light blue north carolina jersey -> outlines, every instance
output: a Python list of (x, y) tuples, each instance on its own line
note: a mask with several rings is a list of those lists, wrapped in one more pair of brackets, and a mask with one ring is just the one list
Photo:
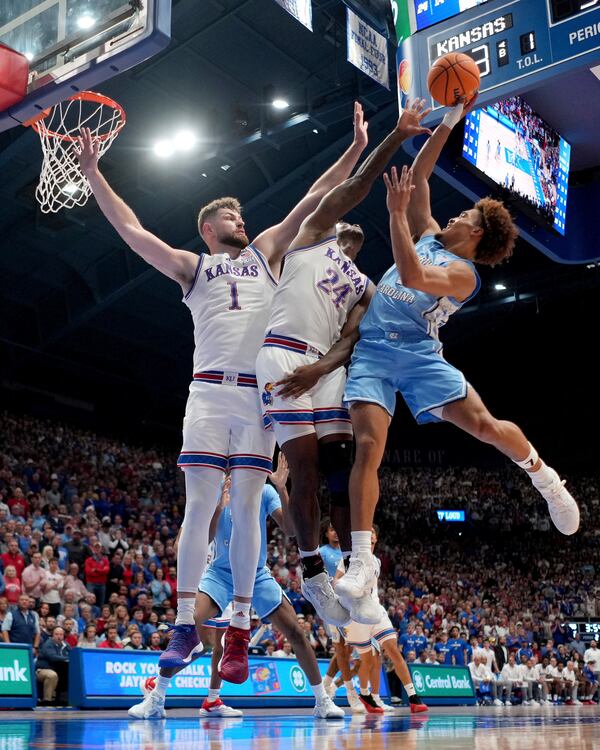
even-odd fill
[(443, 266), (456, 261), (467, 263), (472, 269), (476, 279), (476, 288), (467, 300), (460, 302), (450, 297), (439, 297), (403, 286), (397, 267), (393, 266), (385, 273), (378, 285), (377, 290), (360, 325), (360, 338), (385, 338), (388, 333), (398, 333), (398, 339), (408, 335), (411, 340), (421, 340), (427, 337), (437, 339), (439, 330), (447, 321), (450, 315), (460, 309), (465, 302), (476, 294), (480, 287), (480, 279), (473, 263), (457, 256), (445, 249), (442, 243), (433, 236), (427, 236), (416, 242), (416, 250), (422, 265), (429, 266)]
[[(232, 518), (229, 504), (222, 512), (218, 522), (214, 540), (215, 552), (211, 567), (230, 572), (229, 547), (232, 531)], [(266, 566), (266, 548), (267, 544), (266, 533), (266, 521), (268, 516), (273, 514), (277, 509), (281, 508), (281, 502), (277, 491), (270, 485), (264, 485), (260, 509), (261, 547), (257, 568), (258, 572)]]
[(323, 561), (326, 571), (331, 579), (335, 576), (339, 563), (342, 558), (342, 552), (340, 548), (335, 548), (328, 544), (327, 544), (320, 547), (319, 551)]

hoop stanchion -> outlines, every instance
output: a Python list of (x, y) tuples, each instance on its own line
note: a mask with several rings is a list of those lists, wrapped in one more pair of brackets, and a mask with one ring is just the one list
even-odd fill
[(91, 193), (91, 188), (80, 168), (75, 145), (82, 128), (89, 128), (94, 142), (99, 145), (99, 158), (106, 152), (126, 122), (125, 112), (117, 102), (99, 93), (84, 91), (76, 94), (24, 124), (31, 127), (39, 134), (44, 156), (36, 196), (43, 213), (57, 212), (61, 209), (85, 205)]

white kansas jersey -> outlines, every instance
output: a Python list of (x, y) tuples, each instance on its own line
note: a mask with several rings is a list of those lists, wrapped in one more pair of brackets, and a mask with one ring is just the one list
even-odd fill
[(283, 272), (273, 300), (267, 331), (298, 339), (317, 349), (321, 354), (325, 354), (338, 339), (349, 312), (361, 298), (369, 282), (368, 278), (358, 270), (355, 264), (340, 249), (334, 236), (317, 244), (291, 250), (286, 254)]
[(264, 332), (268, 321), (273, 294), (277, 284), (270, 271), (267, 260), (255, 247), (247, 246), (235, 260), (225, 253), (213, 255), (204, 254), (200, 256), (194, 282), (183, 300), (190, 310), (193, 318), (195, 346), (193, 365), (195, 373), (217, 370), (251, 374), (255, 373), (255, 361), (264, 338)]

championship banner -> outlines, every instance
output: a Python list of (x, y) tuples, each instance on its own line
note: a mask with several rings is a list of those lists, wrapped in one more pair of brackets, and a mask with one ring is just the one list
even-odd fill
[[(159, 652), (100, 649), (85, 649), (75, 648), (71, 653), (69, 668), (69, 703), (78, 707), (127, 707), (142, 700), (141, 686), (148, 678), (158, 676)], [(295, 658), (276, 658), (264, 656), (249, 656), (249, 678), (241, 685), (223, 682), (221, 695), (234, 705), (263, 706), (268, 701), (270, 705), (287, 706), (305, 706), (312, 705), (314, 698), (307, 679)], [(207, 694), (211, 676), (211, 659), (209, 655), (200, 657), (171, 679), (166, 701), (167, 707), (197, 705)], [(318, 660), (320, 672), (324, 676), (329, 665), (329, 660)], [(382, 696), (388, 695), (387, 682), (382, 671)], [(345, 688), (339, 688), (339, 698), (345, 698)]]
[(347, 60), (389, 90), (389, 77), (387, 43), (386, 37), (376, 31), (349, 8), (347, 8)]
[(7, 707), (11, 708), (24, 707), (34, 708), (37, 702), (36, 683), (33, 665), (33, 658), (31, 646), (24, 644), (4, 644), (0, 645), (0, 707)]
[(409, 10), (409, 3), (413, 0), (391, 0), (393, 18), (396, 31), (397, 41), (399, 46), (406, 38), (410, 37), (414, 30), (414, 24), (411, 24), (411, 16)]
[(311, 0), (276, 0), (274, 1), (312, 32), (312, 7)]
[(434, 705), (474, 705), (476, 701), (475, 692), (469, 669), (465, 666), (452, 666), (433, 664), (424, 664), (417, 662), (408, 664), (416, 693), (427, 703)]

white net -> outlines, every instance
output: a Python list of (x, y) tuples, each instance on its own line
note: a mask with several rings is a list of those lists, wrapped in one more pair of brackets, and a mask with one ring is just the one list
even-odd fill
[(90, 128), (94, 141), (99, 142), (99, 153), (100, 157), (107, 151), (125, 123), (125, 114), (120, 106), (106, 97), (92, 92), (81, 92), (53, 107), (47, 116), (32, 124), (40, 137), (44, 157), (36, 193), (42, 212), (46, 213), (57, 212), (62, 208), (71, 208), (77, 205), (81, 206), (86, 203), (91, 193), (90, 185), (80, 169), (76, 151), (76, 140), (82, 127)]

